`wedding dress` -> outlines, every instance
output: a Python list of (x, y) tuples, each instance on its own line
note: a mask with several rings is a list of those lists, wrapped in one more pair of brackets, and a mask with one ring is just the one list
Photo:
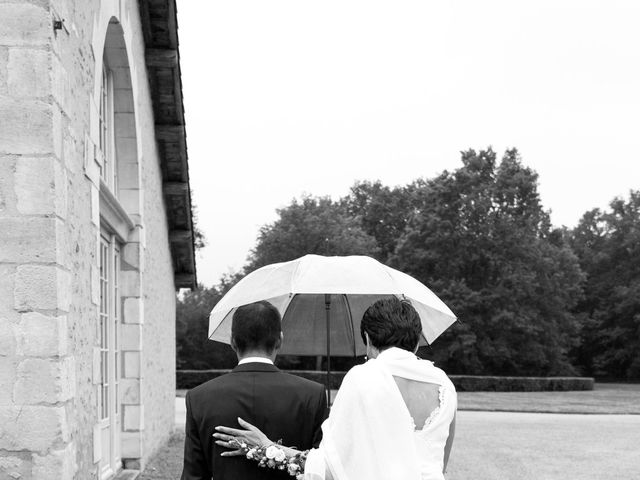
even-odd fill
[[(431, 362), (418, 359), (413, 353), (397, 348), (391, 348), (382, 352), (378, 357), (352, 369), (347, 374), (337, 395), (329, 417), (322, 426), (323, 439), (318, 449), (309, 451), (305, 468), (304, 480), (325, 480), (327, 471), (334, 480), (443, 480), (444, 450), (457, 406), (457, 399), (454, 386), (443, 371), (435, 367)], [(439, 403), (421, 426), (417, 428), (394, 377), (408, 380), (417, 388), (422, 384), (438, 385)]]

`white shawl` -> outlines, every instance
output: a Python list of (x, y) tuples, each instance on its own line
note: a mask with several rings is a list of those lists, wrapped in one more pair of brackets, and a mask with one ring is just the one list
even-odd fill
[(330, 471), (334, 480), (420, 480), (421, 476), (419, 459), (414, 438), (414, 427), (412, 419), (393, 376), (442, 385), (447, 389), (456, 390), (443, 371), (433, 366), (432, 362), (419, 359), (410, 352), (397, 348), (390, 348), (381, 353), (378, 357), (351, 369), (345, 377), (331, 410), (329, 417), (322, 425), (323, 439), (319, 447), (309, 452), (304, 475), (304, 480), (324, 480), (326, 469)]

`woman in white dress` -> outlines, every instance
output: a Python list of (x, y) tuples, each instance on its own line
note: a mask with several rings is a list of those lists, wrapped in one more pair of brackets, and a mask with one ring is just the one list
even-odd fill
[[(361, 325), (361, 333), (367, 346), (368, 362), (351, 369), (346, 375), (327, 419), (322, 426), (323, 438), (319, 448), (302, 453), (293, 448), (277, 446), (288, 458), (295, 459), (301, 470), (297, 472), (295, 466), (289, 469), (290, 474), (306, 480), (443, 480), (454, 436), (457, 399), (455, 388), (444, 372), (429, 361), (419, 359), (416, 355), (421, 329), (420, 317), (409, 302), (395, 297), (378, 301), (365, 312)], [(217, 443), (234, 450), (222, 455), (246, 454), (251, 446), (264, 447), (275, 444), (256, 427), (240, 419), (242, 430), (218, 426)]]

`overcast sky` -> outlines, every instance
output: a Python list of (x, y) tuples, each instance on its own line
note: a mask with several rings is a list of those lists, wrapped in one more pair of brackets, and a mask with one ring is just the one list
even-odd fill
[(640, 189), (640, 1), (532, 1), (437, 1), (178, 0), (180, 45), (191, 181), (200, 224), (210, 243), (198, 256), (198, 279), (206, 285), (216, 284), (222, 273), (242, 268), (260, 226), (276, 219), (275, 210), (304, 193), (341, 197), (357, 179), (379, 179), (391, 186), (460, 167), (460, 150), (492, 146), (500, 155), (508, 147), (518, 147), (525, 164), (539, 172), (541, 198), (556, 225), (574, 226), (586, 209), (606, 206), (614, 196), (627, 196), (630, 189)]

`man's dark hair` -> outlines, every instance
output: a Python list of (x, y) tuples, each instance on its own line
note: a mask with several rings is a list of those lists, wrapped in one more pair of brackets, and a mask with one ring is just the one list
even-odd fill
[(274, 350), (280, 341), (281, 329), (281, 316), (277, 309), (270, 303), (266, 301), (259, 301), (237, 308), (233, 315), (232, 322), (231, 335), (236, 347), (239, 352), (244, 352), (254, 350), (262, 351), (270, 353)]
[(419, 314), (408, 300), (401, 300), (396, 297), (391, 297), (377, 301), (366, 310), (363, 316), (360, 328), (362, 339), (366, 345), (365, 332), (368, 334), (371, 344), (380, 350), (391, 347), (396, 347), (413, 352), (418, 344), (422, 330)]

